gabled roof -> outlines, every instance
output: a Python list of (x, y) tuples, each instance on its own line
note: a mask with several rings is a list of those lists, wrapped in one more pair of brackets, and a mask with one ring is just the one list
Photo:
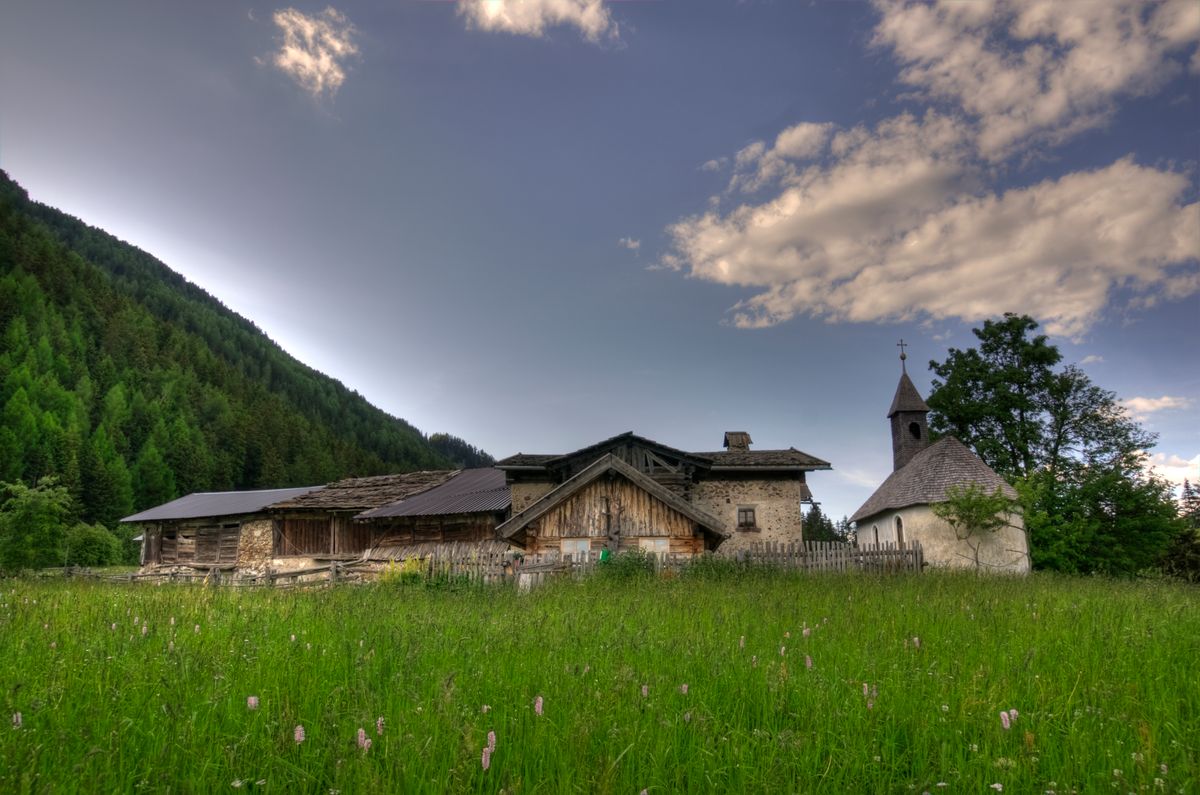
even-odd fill
[(648, 476), (643, 474), (611, 454), (606, 454), (573, 477), (569, 479), (496, 528), (498, 537), (511, 538), (530, 524), (573, 496), (596, 479), (609, 472), (615, 472), (674, 510), (700, 525), (707, 531), (722, 538), (729, 536), (720, 520), (695, 507)]
[(320, 491), (277, 502), (270, 506), (274, 510), (364, 511), (372, 509), (413, 496), (443, 483), (455, 474), (457, 470), (425, 471), (359, 478), (343, 479), (330, 484)]
[(901, 375), (890, 409), (886, 417), (890, 418), (898, 412), (929, 412), (930, 410), (906, 372)]
[(568, 454), (531, 454), (519, 453), (498, 461), (495, 466), (502, 470), (530, 470), (549, 469), (570, 459), (584, 458), (590, 455), (602, 455), (605, 451), (622, 444), (635, 443), (655, 451), (687, 461), (704, 469), (745, 468), (776, 470), (804, 470), (831, 469), (831, 464), (794, 448), (783, 450), (725, 450), (713, 452), (686, 452), (638, 435), (631, 431), (610, 438)]
[(999, 488), (1003, 494), (1011, 499), (1017, 499), (1016, 491), (972, 451), (955, 438), (947, 436), (917, 454), (904, 466), (890, 475), (869, 499), (851, 516), (851, 521), (858, 522), (885, 511), (916, 505), (946, 502), (949, 487), (977, 484), (990, 494)]
[(713, 471), (729, 469), (774, 469), (803, 470), (832, 469), (829, 463), (794, 448), (783, 450), (733, 450), (697, 453), (695, 454), (711, 461)]
[(194, 493), (121, 519), (120, 522), (145, 522), (178, 520), (239, 515), (256, 513), (279, 501), (292, 499), (323, 489), (323, 485), (294, 488), (242, 491)]
[(493, 513), (506, 511), (511, 503), (511, 494), (502, 471), (494, 468), (465, 469), (439, 485), (414, 496), (359, 514), (355, 519), (373, 519), (410, 516), (444, 515), (470, 513)]

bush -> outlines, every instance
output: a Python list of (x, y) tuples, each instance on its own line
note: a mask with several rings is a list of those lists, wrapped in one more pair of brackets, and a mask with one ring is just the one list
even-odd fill
[(656, 571), (655, 560), (653, 555), (645, 551), (638, 549), (625, 551), (600, 561), (597, 567), (597, 572), (602, 575), (619, 579), (631, 579), (643, 577), (652, 577)]
[(107, 566), (122, 562), (122, 552), (120, 540), (103, 526), (78, 523), (67, 532), (65, 561), (68, 565), (83, 566)]

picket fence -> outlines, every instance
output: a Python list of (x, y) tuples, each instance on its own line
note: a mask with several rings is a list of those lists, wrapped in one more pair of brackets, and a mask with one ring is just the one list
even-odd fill
[[(397, 577), (454, 582), (515, 582), (519, 589), (528, 590), (550, 578), (561, 576), (587, 576), (604, 564), (600, 553), (574, 555), (551, 552), (523, 555), (517, 551), (481, 551), (469, 544), (424, 545), (420, 559), (390, 562), (372, 560), (334, 561), (296, 570), (270, 570), (256, 574), (199, 566), (122, 574), (97, 574), (84, 569), (63, 570), (66, 575), (130, 582), (191, 583), (238, 587), (303, 587)], [(880, 573), (921, 572), (925, 564), (920, 543), (852, 545), (834, 542), (779, 543), (763, 542), (735, 551), (704, 554), (718, 561), (730, 561), (739, 566), (817, 572), (841, 572), (856, 571)], [(679, 572), (698, 562), (697, 556), (666, 553), (646, 554), (658, 572)]]

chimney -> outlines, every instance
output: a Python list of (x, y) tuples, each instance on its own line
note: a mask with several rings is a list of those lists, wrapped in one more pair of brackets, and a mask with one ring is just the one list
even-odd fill
[(723, 446), (730, 451), (748, 451), (752, 442), (749, 433), (744, 431), (727, 431), (724, 435), (724, 439)]

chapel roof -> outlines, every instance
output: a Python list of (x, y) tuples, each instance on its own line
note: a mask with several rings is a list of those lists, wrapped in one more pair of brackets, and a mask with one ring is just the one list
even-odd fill
[(972, 451), (955, 438), (948, 435), (917, 454), (902, 468), (893, 472), (853, 515), (850, 520), (858, 522), (882, 512), (917, 505), (946, 502), (947, 490), (954, 486), (976, 484), (991, 494), (998, 488), (1007, 498), (1016, 499), (1016, 491)]
[(906, 372), (902, 372), (892, 403), (886, 416), (890, 418), (899, 412), (929, 412), (930, 410)]

